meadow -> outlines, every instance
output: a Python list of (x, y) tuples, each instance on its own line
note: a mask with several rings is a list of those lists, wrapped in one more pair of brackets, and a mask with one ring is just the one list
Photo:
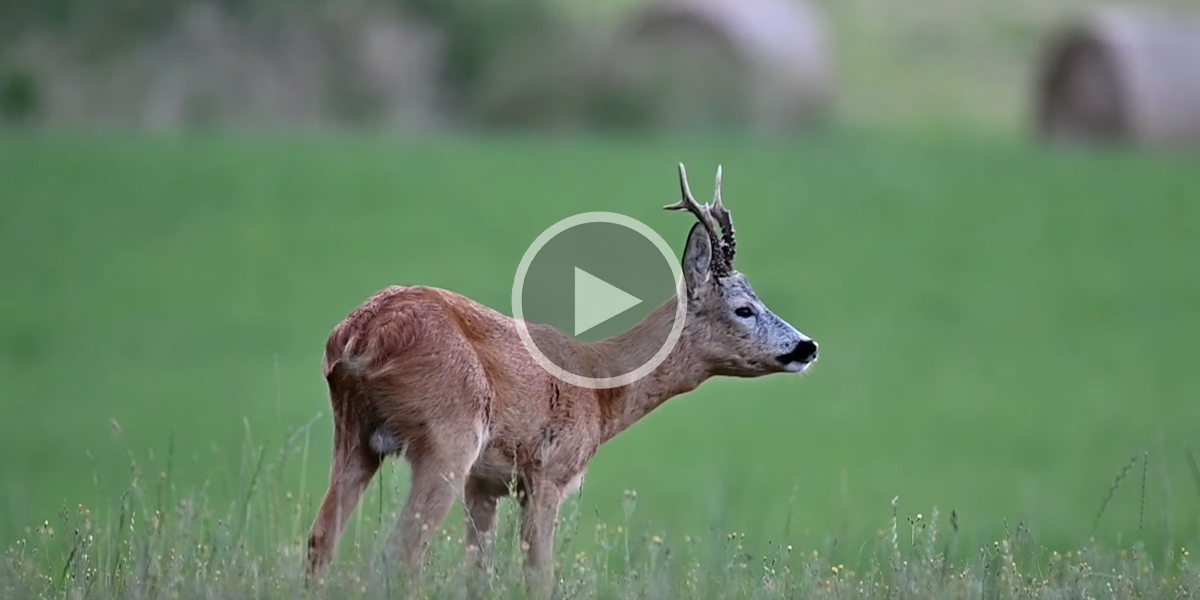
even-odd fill
[[(1170, 563), (1200, 534), (1200, 474), (1190, 462), (1200, 421), (1193, 347), (1200, 334), (1200, 282), (1187, 265), (1200, 253), (1200, 174), (1188, 157), (1106, 152), (1055, 153), (1006, 138), (847, 133), (787, 144), (724, 140), (389, 139), (352, 137), (231, 135), (179, 137), (16, 135), (0, 140), (0, 380), (5, 383), (0, 435), (0, 543), (10, 548), (7, 591), (49, 575), (52, 591), (79, 565), (71, 530), (88, 513), (116, 577), (120, 551), (174, 557), (202, 538), (234, 555), (299, 569), (302, 541), (328, 477), (331, 424), (319, 363), (326, 335), (351, 308), (387, 284), (419, 283), (454, 289), (508, 313), (513, 270), (529, 242), (551, 224), (578, 211), (605, 210), (631, 215), (658, 230), (680, 253), (690, 221), (659, 208), (676, 199), (675, 163), (686, 162), (698, 197), (711, 194), (708, 173), (723, 163), (725, 196), (739, 231), (738, 265), (773, 309), (822, 343), (822, 360), (809, 375), (748, 381), (716, 380), (671, 402), (601, 450), (570, 516), (577, 525), (563, 560), (611, 549), (652, 562), (660, 542), (679, 551), (698, 539), (719, 538), (747, 549), (756, 589), (784, 593), (759, 576), (767, 556), (804, 556), (791, 574), (818, 587), (838, 565), (870, 572), (868, 549), (879, 544), (937, 561), (941, 550), (920, 555), (925, 522), (955, 536), (949, 557), (979, 568), (977, 549), (1016, 535), (1041, 553), (1076, 551), (1092, 537), (1106, 547), (1145, 548), (1123, 567)], [(353, 571), (377, 527), (386, 531), (406, 485), (406, 467), (393, 465), (372, 490), (343, 544), (343, 568)], [(232, 594), (268, 595), (272, 590), (236, 587), (259, 576), (242, 571)], [(623, 544), (592, 534), (617, 528), (637, 538)], [(967, 582), (943, 590), (948, 598), (976, 594)], [(463, 526), (458, 508), (447, 522), (449, 539)], [(724, 543), (704, 547), (723, 562)], [(447, 541), (448, 565), (459, 547)]]

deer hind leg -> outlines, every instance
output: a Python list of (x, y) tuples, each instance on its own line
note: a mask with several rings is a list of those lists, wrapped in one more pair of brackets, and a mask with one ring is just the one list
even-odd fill
[(494, 539), (497, 522), (498, 499), (503, 495), (504, 489), (498, 489), (485, 480), (472, 475), (466, 482), (464, 492), (466, 520), (464, 541), (466, 556), (466, 583), (469, 597), (480, 597), (489, 589), (494, 572)]
[(319, 510), (308, 540), (308, 558), (307, 579), (310, 584), (320, 577), (332, 561), (341, 535), (351, 514), (357, 507), (365, 491), (381, 464), (381, 457), (363, 444), (355, 433), (347, 430), (343, 423), (337, 423), (335, 429), (334, 452), (329, 487)]
[(407, 449), (407, 456), (412, 468), (411, 486), (403, 509), (388, 543), (389, 555), (400, 558), (412, 584), (418, 585), (432, 539), (448, 515), (456, 499), (462, 497), (468, 473), (479, 455), (483, 442), (483, 428), (481, 424), (462, 427), (444, 427), (415, 439)]

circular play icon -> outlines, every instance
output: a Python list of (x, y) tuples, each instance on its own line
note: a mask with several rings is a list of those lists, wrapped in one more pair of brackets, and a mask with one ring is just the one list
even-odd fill
[[(532, 356), (545, 370), (566, 383), (599, 390), (627, 385), (651, 373), (667, 358), (682, 333), (687, 303), (682, 270), (669, 244), (649, 226), (628, 216), (609, 212), (589, 212), (568, 217), (549, 227), (528, 247), (517, 269), (512, 294), (512, 312), (521, 340)], [(619, 350), (620, 361), (596, 361), (569, 340), (590, 344), (609, 345)]]

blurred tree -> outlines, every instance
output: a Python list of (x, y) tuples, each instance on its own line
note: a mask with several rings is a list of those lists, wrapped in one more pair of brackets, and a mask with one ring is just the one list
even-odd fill
[(517, 44), (526, 45), (548, 37), (559, 25), (553, 6), (546, 0), (392, 0), (405, 12), (437, 28), (444, 35), (443, 77), (455, 104), (471, 104), (471, 99), (480, 96), (486, 78)]
[(25, 122), (36, 115), (40, 103), (37, 82), (35, 76), (29, 71), (22, 69), (13, 69), (6, 72), (0, 73), (0, 120), (8, 122)]

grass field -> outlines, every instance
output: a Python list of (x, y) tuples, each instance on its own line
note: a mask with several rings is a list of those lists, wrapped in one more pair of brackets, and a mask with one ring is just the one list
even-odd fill
[[(904, 538), (907, 518), (939, 508), (944, 532), (953, 509), (964, 553), (1024, 524), (1038, 547), (1074, 549), (1088, 536), (1117, 475), (1136, 457), (1099, 519), (1096, 539), (1117, 545), (1144, 539), (1153, 558), (1200, 535), (1200, 499), (1186, 457), (1200, 441), (1194, 342), (1200, 335), (1200, 282), (1188, 264), (1200, 251), (1200, 174), (1189, 159), (1111, 154), (1057, 155), (1004, 141), (849, 134), (806, 144), (768, 146), (709, 140), (662, 142), (517, 140), (395, 141), (341, 138), (88, 138), (17, 136), (0, 141), (0, 380), (5, 383), (0, 435), (0, 541), (8, 546), (82, 503), (100, 519), (115, 518), (135, 460), (151, 492), (164, 476), (172, 499), (199, 494), (215, 508), (242, 502), (261, 446), (274, 465), (288, 436), (314, 419), (255, 506), (288, 518), (255, 530), (299, 545), (325, 485), (331, 427), (318, 363), (328, 330), (369, 294), (392, 283), (423, 283), (457, 290), (508, 313), (512, 274), (528, 243), (552, 222), (584, 210), (618, 211), (650, 224), (680, 251), (690, 222), (658, 207), (676, 200), (675, 162), (686, 162), (702, 197), (718, 161), (725, 167), (725, 197), (739, 223), (739, 266), (774, 310), (822, 342), (822, 361), (810, 375), (745, 381), (716, 380), (672, 402), (600, 451), (579, 502), (580, 531), (623, 521), (623, 490), (639, 492), (629, 528), (674, 539), (740, 531), (745, 547), (761, 550), (786, 543), (849, 565), (891, 522), (894, 497)], [(406, 468), (386, 472), (384, 503), (398, 503)], [(380, 498), (373, 489), (362, 518), (373, 526)], [(596, 545), (589, 533), (575, 541), (585, 549)]]

